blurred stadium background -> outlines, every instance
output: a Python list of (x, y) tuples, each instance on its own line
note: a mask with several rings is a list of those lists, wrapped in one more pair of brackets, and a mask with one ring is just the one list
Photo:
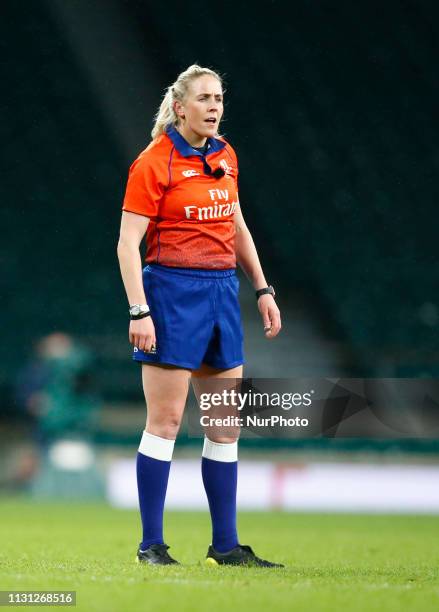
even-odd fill
[[(240, 201), (270, 282), (275, 285), (283, 318), (283, 332), (273, 343), (264, 340), (252, 290), (243, 281), (241, 298), (246, 336), (246, 377), (435, 377), (439, 376), (437, 246), (439, 145), (437, 129), (438, 89), (437, 71), (438, 5), (428, 1), (265, 3), (263, 10), (227, 1), (215, 6), (195, 1), (190, 3), (110, 0), (103, 2), (49, 0), (2, 4), (2, 142), (2, 341), (0, 349), (0, 491), (6, 494), (19, 491), (41, 498), (105, 499), (119, 506), (135, 506), (134, 459), (145, 418), (139, 365), (132, 363), (127, 334), (127, 304), (115, 253), (128, 165), (149, 142), (152, 119), (166, 86), (192, 62), (208, 65), (225, 74), (227, 87), (224, 132), (237, 151), (240, 163)], [(428, 439), (348, 439), (242, 440), (240, 507), (250, 509), (399, 511), (439, 512), (437, 484), (439, 444), (433, 433)], [(201, 440), (187, 436), (184, 426), (177, 443), (168, 499), (170, 508), (207, 508), (198, 472)]]

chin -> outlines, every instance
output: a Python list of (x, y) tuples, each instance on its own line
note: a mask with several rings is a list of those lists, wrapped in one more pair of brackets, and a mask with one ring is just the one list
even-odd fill
[(204, 126), (199, 130), (198, 134), (202, 137), (212, 137), (216, 135), (217, 131), (217, 127), (216, 125), (212, 127), (207, 127), (207, 128)]

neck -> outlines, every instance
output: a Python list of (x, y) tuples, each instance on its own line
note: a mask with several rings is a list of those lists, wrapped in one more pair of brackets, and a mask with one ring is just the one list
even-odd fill
[(185, 125), (180, 125), (176, 128), (183, 137), (192, 147), (203, 147), (207, 141), (207, 137), (203, 137), (196, 133)]

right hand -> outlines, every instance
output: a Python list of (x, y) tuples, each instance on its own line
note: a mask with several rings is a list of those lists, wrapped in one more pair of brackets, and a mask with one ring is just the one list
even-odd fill
[(151, 347), (156, 345), (155, 328), (151, 316), (149, 316), (144, 318), (130, 321), (129, 330), (129, 341), (140, 350), (147, 352), (151, 351)]

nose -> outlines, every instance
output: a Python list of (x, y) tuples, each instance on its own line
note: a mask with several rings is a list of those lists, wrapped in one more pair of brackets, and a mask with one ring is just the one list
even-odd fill
[(218, 110), (218, 108), (220, 104), (220, 102), (214, 99), (212, 99), (212, 100), (209, 106), (210, 106), (210, 109), (208, 110)]

